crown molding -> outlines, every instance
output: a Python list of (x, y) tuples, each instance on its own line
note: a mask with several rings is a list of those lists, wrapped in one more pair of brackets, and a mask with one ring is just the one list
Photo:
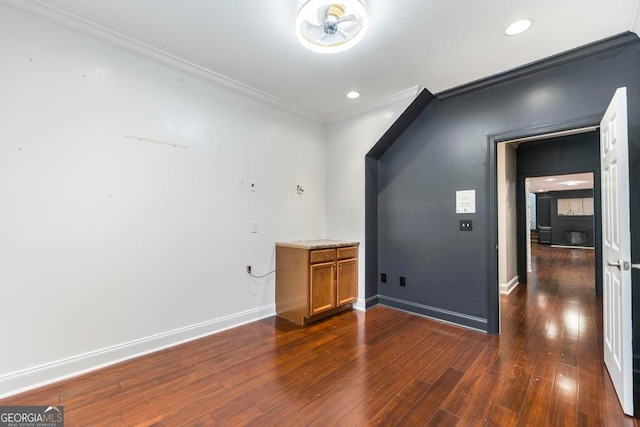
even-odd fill
[(382, 156), (396, 141), (400, 136), (414, 121), (417, 117), (435, 98), (427, 89), (422, 89), (418, 95), (396, 120), (380, 139), (379, 139), (365, 156), (378, 161)]
[(331, 124), (357, 116), (373, 111), (403, 100), (412, 100), (416, 98), (420, 91), (420, 86), (415, 86), (366, 104), (354, 110), (351, 110), (347, 112), (334, 115), (326, 119), (326, 124)]
[(639, 36), (632, 32), (626, 32), (610, 37), (582, 46), (527, 64), (518, 67), (508, 71), (491, 76), (436, 93), (435, 97), (439, 100), (443, 101), (452, 98), (488, 88), (547, 70), (601, 54), (606, 52), (636, 44), (640, 42)]
[(37, 19), (75, 32), (124, 51), (137, 57), (194, 77), (212, 85), (226, 89), (262, 103), (303, 117), (323, 124), (327, 121), (313, 113), (286, 101), (193, 63), (154, 47), (59, 9), (43, 3), (38, 0), (0, 0), (0, 5)]

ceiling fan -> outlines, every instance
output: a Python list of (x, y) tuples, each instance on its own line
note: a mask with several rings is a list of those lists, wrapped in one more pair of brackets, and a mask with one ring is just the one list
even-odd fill
[(305, 47), (320, 53), (337, 53), (351, 48), (361, 40), (367, 30), (367, 15), (364, 7), (360, 0), (342, 0), (338, 2), (327, 0), (309, 0), (302, 7), (298, 13), (296, 23), (297, 37)]

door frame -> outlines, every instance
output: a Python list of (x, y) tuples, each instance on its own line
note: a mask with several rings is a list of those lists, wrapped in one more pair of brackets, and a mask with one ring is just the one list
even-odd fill
[[(540, 137), (550, 134), (565, 132), (590, 127), (599, 126), (602, 114), (579, 118), (573, 120), (517, 129), (487, 135), (488, 153), (487, 171), (488, 176), (486, 193), (487, 197), (488, 214), (486, 227), (489, 235), (487, 251), (488, 279), (488, 305), (487, 332), (494, 335), (500, 335), (500, 299), (498, 269), (498, 211), (497, 188), (497, 144), (511, 140)], [(518, 268), (519, 280), (522, 278), (520, 268)], [(524, 283), (526, 283), (526, 267), (525, 269)]]

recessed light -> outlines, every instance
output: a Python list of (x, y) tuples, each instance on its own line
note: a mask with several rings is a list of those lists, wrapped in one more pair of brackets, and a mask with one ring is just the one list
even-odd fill
[(356, 91), (351, 91), (346, 94), (346, 96), (347, 98), (352, 99), (356, 99), (360, 97), (360, 93)]
[(528, 30), (532, 25), (533, 21), (529, 19), (520, 20), (515, 22), (508, 26), (504, 32), (505, 35), (512, 36), (520, 34)]

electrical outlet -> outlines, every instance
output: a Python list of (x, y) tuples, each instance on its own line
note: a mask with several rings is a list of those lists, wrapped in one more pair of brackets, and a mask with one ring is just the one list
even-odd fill
[(258, 221), (250, 221), (250, 233), (258, 233)]
[(387, 281), (387, 275), (385, 273), (381, 273), (381, 281), (382, 283), (386, 283)]
[(249, 186), (250, 190), (250, 192), (255, 192), (256, 190), (256, 185), (255, 181), (251, 181)]
[(472, 231), (473, 227), (472, 226), (472, 220), (460, 220), (460, 231)]
[(246, 268), (246, 272), (247, 274), (251, 274), (252, 270), (252, 267), (249, 265), (247, 265)]
[(406, 287), (406, 277), (402, 276), (400, 276), (400, 281), (399, 285), (402, 287)]

